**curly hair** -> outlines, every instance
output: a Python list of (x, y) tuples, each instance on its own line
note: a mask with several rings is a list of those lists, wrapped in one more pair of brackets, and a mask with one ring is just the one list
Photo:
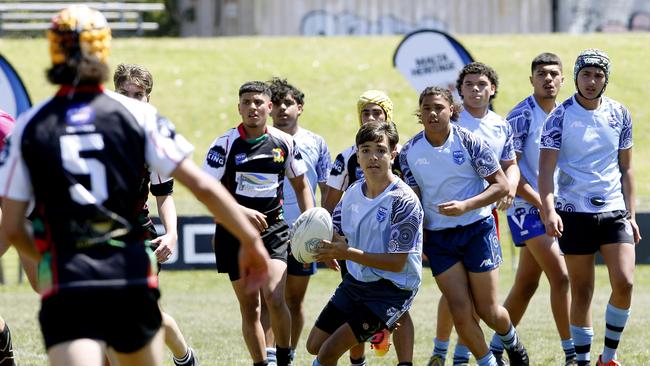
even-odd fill
[(273, 77), (268, 83), (270, 87), (272, 95), (270, 100), (275, 104), (279, 104), (281, 99), (288, 95), (292, 96), (298, 105), (304, 105), (304, 93), (300, 90), (291, 84), (285, 79), (282, 79), (277, 77)]
[[(461, 109), (462, 111), (462, 105), (454, 100), (452, 93), (449, 89), (436, 86), (429, 86), (422, 91), (419, 97), (419, 101), (418, 105), (421, 107), (423, 101), (426, 96), (440, 96), (444, 98), (453, 108), (453, 112), (451, 116), (450, 115), (450, 120), (455, 121), (459, 120)], [(419, 109), (415, 114), (420, 122), (421, 124), (421, 114)]]
[(464, 81), (465, 76), (471, 74), (475, 74), (482, 75), (486, 76), (495, 87), (495, 91), (491, 99), (495, 99), (498, 91), (498, 76), (495, 70), (491, 67), (486, 64), (479, 62), (472, 62), (472, 63), (465, 65), (461, 71), (456, 82), (456, 87), (459, 95), (462, 97), (461, 87)]

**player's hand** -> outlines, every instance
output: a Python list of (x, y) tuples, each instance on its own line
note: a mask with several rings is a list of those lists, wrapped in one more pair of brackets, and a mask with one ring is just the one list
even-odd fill
[(266, 220), (266, 215), (256, 210), (248, 208), (242, 206), (244, 213), (252, 224), (260, 232), (265, 231), (268, 227)]
[(337, 260), (330, 260), (325, 262), (325, 265), (329, 268), (338, 272), (339, 270), (340, 272), (340, 266)]
[(499, 210), (504, 211), (508, 209), (508, 208), (512, 206), (515, 196), (516, 192), (516, 188), (514, 191), (510, 190), (507, 195), (503, 197), (496, 202), (496, 208)]
[(633, 236), (635, 244), (639, 244), (639, 243), (642, 238), (640, 234), (640, 230), (637, 223), (635, 219), (628, 219), (628, 222), (629, 220), (633, 232)]
[(167, 261), (172, 255), (177, 243), (177, 236), (169, 234), (165, 234), (158, 237), (151, 241), (152, 245), (156, 247), (154, 253), (158, 262), (163, 263)]
[(457, 201), (452, 201), (446, 202), (438, 205), (438, 210), (440, 214), (447, 216), (459, 216), (463, 214), (467, 211), (467, 204), (463, 201)]
[(238, 257), (240, 277), (245, 290), (248, 294), (252, 294), (259, 290), (261, 286), (267, 282), (269, 277), (269, 271), (268, 267), (270, 259), (268, 252), (264, 246), (262, 240), (258, 236), (253, 245), (241, 245), (240, 248)]
[(316, 250), (316, 254), (314, 257), (317, 261), (322, 262), (326, 262), (331, 260), (340, 259), (346, 259), (345, 257), (348, 249), (348, 245), (346, 240), (344, 236), (339, 235), (339, 234), (335, 232), (331, 241), (327, 240), (321, 240), (320, 246)]
[(550, 236), (559, 238), (562, 236), (563, 228), (563, 224), (562, 220), (558, 214), (554, 210), (543, 216), (545, 217), (544, 223), (546, 230), (546, 234)]

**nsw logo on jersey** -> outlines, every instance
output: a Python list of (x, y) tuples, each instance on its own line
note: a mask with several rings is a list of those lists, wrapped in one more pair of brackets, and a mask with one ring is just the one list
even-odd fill
[(457, 150), (458, 151), (453, 151), (453, 158), (454, 162), (458, 165), (462, 165), (465, 161), (465, 156), (463, 152), (463, 151)]
[(382, 222), (386, 219), (387, 213), (387, 209), (384, 207), (380, 207), (377, 209), (376, 218), (378, 222)]
[(283, 163), (285, 160), (285, 155), (284, 151), (280, 148), (275, 148), (272, 150), (273, 160), (273, 161), (279, 163)]
[(236, 172), (236, 180), (237, 184), (236, 193), (241, 196), (263, 198), (276, 197), (279, 185), (278, 174), (259, 173), (249, 172)]
[(215, 145), (209, 150), (206, 159), (208, 165), (213, 168), (220, 168), (225, 166), (226, 154), (225, 149), (221, 146)]
[(65, 119), (67, 124), (75, 126), (91, 123), (95, 117), (95, 113), (94, 109), (86, 104), (76, 104), (66, 111), (66, 115)]

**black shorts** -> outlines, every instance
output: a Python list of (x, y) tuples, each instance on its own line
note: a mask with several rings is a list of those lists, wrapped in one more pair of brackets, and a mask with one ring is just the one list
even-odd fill
[(110, 347), (121, 353), (131, 353), (137, 351), (148, 344), (161, 327), (162, 317), (159, 308), (158, 301), (160, 294), (157, 289), (139, 287), (123, 289), (104, 289), (77, 291), (57, 294), (42, 300), (39, 318), (46, 349), (58, 344), (78, 339), (87, 338), (103, 341)]
[[(238, 263), (238, 256), (240, 245), (237, 239), (224, 228), (217, 224), (213, 245), (214, 245), (217, 269), (219, 273), (228, 273), (231, 281), (238, 280), (240, 277)], [(270, 223), (268, 229), (261, 233), (262, 240), (269, 254), (271, 259), (277, 259), (287, 263), (288, 242), (290, 235), (290, 230), (283, 219), (274, 223)]]
[(559, 240), (559, 244), (561, 249), (564, 254), (573, 255), (583, 255), (594, 254), (599, 251), (601, 245), (620, 243), (625, 243), (634, 244), (633, 232), (631, 225), (627, 219), (629, 215), (627, 211), (621, 210), (598, 213), (566, 212), (557, 210), (562, 220), (564, 230)]
[(316, 327), (330, 334), (347, 322), (352, 329), (359, 342), (365, 342), (375, 333), (385, 328), (393, 330), (397, 321), (410, 307), (417, 291), (404, 290), (397, 287), (391, 281), (384, 279), (371, 282), (364, 282), (356, 280), (352, 275), (348, 273), (336, 290), (329, 302), (316, 321)]

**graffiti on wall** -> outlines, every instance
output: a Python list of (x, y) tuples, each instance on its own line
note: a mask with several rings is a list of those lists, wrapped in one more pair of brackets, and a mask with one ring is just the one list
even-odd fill
[(344, 11), (337, 14), (329, 12), (325, 10), (313, 10), (304, 15), (301, 21), (300, 29), (301, 35), (312, 36), (358, 35), (383, 35), (406, 34), (418, 29), (426, 28), (440, 30), (442, 31), (447, 30), (447, 25), (443, 22), (437, 19), (429, 17), (425, 17), (414, 23), (403, 20), (391, 15), (382, 15), (375, 22), (348, 11)]

